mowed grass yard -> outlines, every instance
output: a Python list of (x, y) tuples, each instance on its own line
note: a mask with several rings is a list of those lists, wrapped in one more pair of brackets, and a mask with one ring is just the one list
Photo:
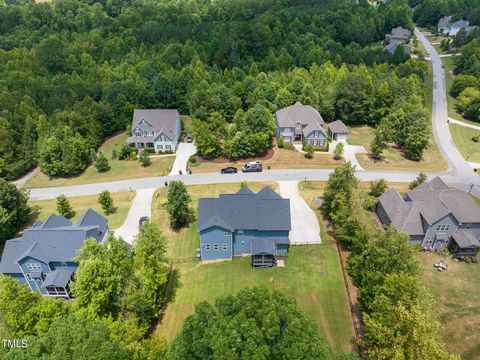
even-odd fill
[(460, 353), (462, 359), (469, 360), (480, 359), (480, 264), (457, 262), (447, 259), (448, 270), (440, 273), (434, 268), (433, 264), (444, 258), (434, 253), (419, 253), (419, 258), (423, 265), (424, 272), (423, 277), (424, 283), (436, 300), (436, 308), (441, 324), (440, 334), (445, 342), (448, 350), (453, 353)]
[[(75, 214), (71, 221), (75, 221), (89, 208), (91, 208), (108, 219), (110, 229), (115, 229), (120, 227), (125, 220), (136, 192), (121, 192), (111, 193), (116, 211), (106, 216), (98, 203), (98, 195), (75, 197), (69, 198), (70, 203), (75, 213)], [(50, 214), (54, 213), (58, 214), (56, 207), (56, 199), (51, 200), (29, 201), (30, 205), (38, 208), (38, 212), (36, 212), (33, 221), (38, 220), (45, 221)]]
[(480, 131), (455, 124), (450, 123), (449, 126), (452, 137), (456, 146), (464, 158), (472, 162), (476, 162), (480, 163), (480, 142), (473, 142), (472, 137), (476, 136), (480, 136)]
[(176, 157), (172, 156), (157, 158), (152, 158), (152, 164), (148, 167), (143, 167), (138, 161), (132, 160), (125, 160), (111, 159), (113, 147), (122, 145), (129, 135), (122, 133), (104, 142), (100, 149), (107, 158), (111, 167), (109, 171), (100, 174), (93, 165), (89, 166), (83, 173), (75, 177), (63, 178), (51, 178), (41, 173), (29, 180), (26, 184), (26, 188), (33, 188), (52, 187), (74, 185), (134, 179), (139, 178), (160, 176), (167, 175)]
[[(202, 301), (214, 302), (217, 297), (234, 294), (244, 287), (259, 286), (285, 291), (294, 296), (301, 308), (314, 319), (325, 336), (334, 354), (353, 350), (353, 329), (339, 259), (335, 246), (331, 245), (331, 241), (324, 236), (325, 245), (305, 246), (292, 246), (284, 268), (260, 269), (252, 269), (249, 257), (237, 258), (232, 261), (204, 264), (194, 261), (174, 265), (180, 273), (179, 286), (176, 290), (173, 301), (168, 304), (166, 311), (156, 330), (159, 335), (171, 340), (179, 331), (185, 318), (194, 312), (194, 305)], [(166, 195), (166, 189), (158, 189), (159, 196), (152, 206), (152, 221), (161, 224), (168, 239), (168, 255), (173, 258), (194, 257), (199, 240), (195, 222), (186, 229), (176, 232), (170, 231), (168, 223), (168, 216), (161, 204)], [(210, 197), (217, 196), (221, 193), (233, 193), (241, 188), (238, 184), (197, 185), (188, 187), (195, 209), (199, 197)], [(252, 183), (248, 186), (254, 191), (258, 191), (265, 185), (270, 185), (278, 192), (278, 185), (274, 183)]]
[[(357, 159), (364, 168), (373, 170), (375, 169), (413, 171), (434, 172), (447, 170), (448, 167), (442, 155), (433, 139), (433, 135), (428, 148), (424, 153), (422, 160), (418, 161), (410, 160), (403, 155), (402, 151), (391, 144), (383, 151), (383, 159), (379, 161), (373, 159), (367, 154), (356, 154)], [(358, 126), (354, 127), (349, 127), (349, 132), (348, 142), (353, 145), (362, 145), (368, 150), (373, 137), (373, 128), (366, 126)]]
[[(265, 171), (269, 165), (271, 169), (315, 169), (334, 168), (343, 164), (345, 160), (335, 160), (332, 154), (315, 153), (312, 159), (306, 158), (304, 154), (294, 150), (288, 150), (279, 148), (274, 145), (274, 154), (272, 158), (264, 160), (260, 159), (262, 163)], [(243, 160), (233, 161), (220, 163), (210, 162), (202, 162), (199, 166), (193, 167), (191, 169), (193, 173), (218, 172), (223, 168), (230, 166), (236, 167), (239, 171), (247, 161)], [(248, 161), (255, 161), (253, 159)]]

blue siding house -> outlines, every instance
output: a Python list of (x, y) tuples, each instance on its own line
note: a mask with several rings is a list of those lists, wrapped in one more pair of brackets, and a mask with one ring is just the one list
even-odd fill
[(34, 223), (32, 227), (24, 231), (22, 237), (6, 241), (0, 264), (0, 273), (13, 277), (21, 283), (26, 283), (34, 291), (38, 290), (42, 295), (71, 299), (69, 283), (73, 278), (78, 266), (73, 260), (76, 256), (77, 250), (81, 248), (86, 238), (94, 238), (99, 242), (105, 241), (109, 234), (108, 221), (90, 208), (73, 224), (64, 217), (53, 214), (44, 222), (38, 221)]
[(199, 198), (198, 219), (198, 229), (200, 237), (200, 256), (202, 260), (231, 259), (236, 256), (252, 255), (252, 264), (257, 267), (275, 266), (275, 255), (287, 253), (289, 248), (289, 232), (291, 228), (290, 203), (289, 199), (284, 199), (268, 186), (257, 193), (253, 193), (248, 187), (244, 187), (238, 192), (234, 194), (221, 194), (219, 198)]

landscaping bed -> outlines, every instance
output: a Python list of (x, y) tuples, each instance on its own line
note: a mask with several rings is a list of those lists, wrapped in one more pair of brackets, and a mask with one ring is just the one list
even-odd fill
[(99, 150), (107, 157), (111, 168), (108, 172), (99, 173), (93, 165), (89, 166), (84, 172), (77, 176), (66, 178), (51, 178), (42, 173), (34, 177), (27, 182), (25, 188), (36, 188), (64, 186), (124, 180), (168, 175), (170, 169), (175, 159), (175, 156), (160, 157), (151, 159), (151, 165), (147, 167), (142, 167), (138, 160), (125, 160), (111, 159), (113, 148), (124, 144), (128, 134), (122, 133), (109, 139), (103, 144)]

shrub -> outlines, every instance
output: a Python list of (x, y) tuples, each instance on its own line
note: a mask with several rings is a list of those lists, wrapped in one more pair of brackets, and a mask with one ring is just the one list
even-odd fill
[(280, 148), (284, 148), (285, 145), (284, 140), (284, 139), (280, 137), (278, 141), (278, 147)]
[(365, 209), (369, 211), (375, 211), (378, 203), (378, 201), (376, 197), (369, 195), (367, 195), (364, 200), (363, 204)]
[(376, 197), (378, 197), (382, 195), (387, 189), (387, 183), (384, 178), (379, 180), (375, 180), (370, 181), (369, 194), (370, 195)]
[(476, 135), (474, 136), (470, 139), (474, 142), (478, 143), (480, 140), (480, 135)]
[(191, 155), (189, 158), (188, 162), (192, 164), (196, 164), (198, 160), (197, 159), (195, 155)]
[(294, 145), (289, 143), (285, 143), (284, 145), (284, 149), (289, 150), (295, 150), (295, 149)]
[(334, 158), (335, 160), (339, 160), (343, 157), (344, 151), (344, 145), (342, 142), (338, 142), (334, 150)]
[(306, 152), (305, 156), (308, 158), (313, 158), (314, 148), (310, 143), (306, 143), (308, 144), (304, 145), (304, 151)]
[(116, 157), (120, 160), (124, 160), (130, 158), (132, 149), (127, 143), (125, 143), (120, 146), (120, 147), (116, 149)]
[(146, 152), (148, 154), (155, 154), (155, 148), (153, 147), (145, 147), (143, 151), (144, 152)]
[(100, 152), (96, 158), (95, 163), (94, 165), (98, 172), (105, 172), (109, 170), (110, 170), (110, 166), (108, 162), (108, 159), (104, 156), (102, 152)]
[(151, 165), (151, 159), (149, 157), (149, 153), (145, 151), (143, 151), (139, 157), (139, 161), (143, 167), (147, 167)]

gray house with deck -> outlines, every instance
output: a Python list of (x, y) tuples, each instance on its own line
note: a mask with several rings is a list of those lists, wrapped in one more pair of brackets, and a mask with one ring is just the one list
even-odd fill
[(480, 209), (466, 192), (449, 188), (438, 176), (430, 181), (422, 184), (402, 196), (394, 189), (389, 190), (379, 197), (377, 212), (379, 218), (383, 224), (388, 225), (393, 224), (396, 229), (409, 235), (411, 243), (420, 245), (427, 250), (441, 250), (447, 247), (454, 257), (475, 257), (480, 248)]
[(20, 283), (28, 285), (32, 291), (38, 291), (43, 295), (68, 299), (72, 299), (69, 286), (79, 265), (73, 260), (77, 255), (77, 250), (81, 248), (86, 238), (93, 238), (99, 242), (105, 241), (108, 237), (109, 231), (107, 219), (89, 208), (74, 224), (64, 217), (53, 214), (44, 222), (37, 221), (18, 238), (7, 240), (4, 249), (0, 263), (0, 273), (17, 279)]
[(315, 147), (325, 147), (327, 140), (327, 135), (323, 127), (324, 123), (323, 118), (316, 109), (309, 105), (304, 105), (297, 101), (295, 104), (279, 110), (276, 113), (275, 117), (276, 133), (277, 139), (282, 138), (285, 143), (309, 143)]
[(268, 186), (257, 193), (252, 192), (248, 187), (244, 187), (235, 194), (222, 194), (217, 198), (199, 198), (198, 217), (198, 229), (200, 240), (200, 260), (211, 260), (232, 259), (237, 256), (251, 255), (253, 267), (270, 267), (275, 266), (277, 256), (287, 253), (289, 248), (289, 232), (291, 228), (290, 203), (289, 199), (284, 199)]

